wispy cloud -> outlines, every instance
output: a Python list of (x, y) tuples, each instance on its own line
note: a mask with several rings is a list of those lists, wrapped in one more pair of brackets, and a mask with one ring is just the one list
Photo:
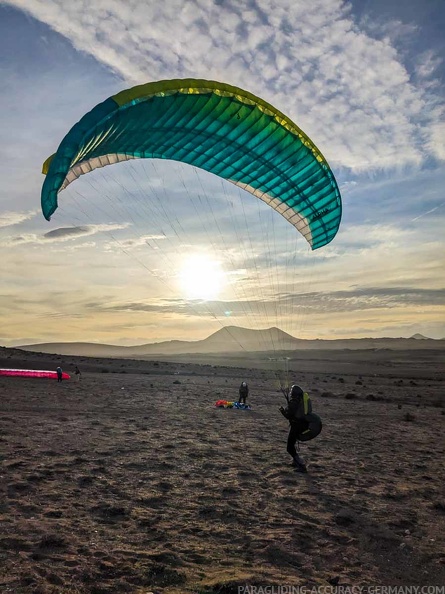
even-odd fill
[(31, 219), (37, 215), (38, 211), (36, 209), (35, 211), (21, 212), (6, 212), (0, 213), (0, 228), (2, 228), (17, 225)]
[[(440, 95), (413, 83), (396, 48), (397, 35), (406, 34), (400, 24), (386, 23), (386, 32), (380, 27), (379, 34), (364, 25), (355, 22), (347, 4), (339, 0), (316, 0), (310, 3), (300, 0), (274, 2), (263, 0), (255, 2), (230, 3), (199, 0), (184, 2), (180, 0), (158, 3), (95, 1), (85, 10), (83, 5), (57, 0), (8, 0), (43, 21), (70, 40), (78, 50), (89, 53), (121, 75), (128, 85), (162, 78), (187, 77), (212, 78), (243, 86), (269, 100), (284, 112), (290, 114), (316, 142), (334, 165), (360, 170), (419, 164), (432, 151), (437, 158), (444, 158), (442, 151), (429, 139), (436, 136), (437, 106)], [(425, 57), (418, 73), (432, 77), (437, 60), (432, 55)]]
[(188, 316), (206, 316), (223, 319), (226, 315), (248, 319), (252, 315), (272, 316), (277, 309), (283, 314), (290, 315), (303, 312), (315, 314), (395, 308), (409, 306), (414, 307), (445, 306), (445, 287), (441, 289), (420, 289), (413, 287), (395, 287), (391, 288), (373, 287), (358, 287), (347, 291), (315, 292), (275, 295), (270, 299), (259, 298), (236, 301), (207, 301), (176, 299), (167, 299), (147, 301), (132, 301), (116, 303), (90, 302), (85, 307), (96, 312), (120, 312), (153, 313), (163, 314), (167, 313)]
[(434, 52), (430, 49), (420, 53), (417, 57), (415, 68), (415, 72), (416, 76), (424, 80), (430, 79), (436, 75), (438, 68), (443, 64), (443, 58), (439, 56)]
[[(161, 241), (166, 239), (166, 235), (159, 235), (154, 234), (150, 235), (144, 235), (139, 237), (127, 239), (123, 240), (119, 242), (119, 246), (123, 249), (129, 249), (148, 246), (152, 247), (153, 242)], [(116, 248), (116, 242), (108, 244), (111, 247)], [(152, 248), (157, 249), (156, 244)]]
[[(434, 155), (441, 160), (445, 160), (445, 121), (440, 122), (438, 117), (438, 121), (432, 124), (430, 134), (429, 147), (433, 155)], [(440, 110), (440, 114), (438, 113), (444, 121), (445, 119), (445, 110)]]

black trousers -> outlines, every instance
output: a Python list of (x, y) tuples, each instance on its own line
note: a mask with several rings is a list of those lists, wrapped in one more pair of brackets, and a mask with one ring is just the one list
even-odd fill
[(296, 445), (299, 435), (305, 431), (308, 427), (308, 423), (303, 418), (298, 420), (294, 421), (290, 424), (290, 428), (288, 436), (287, 445), (287, 452), (294, 458), (297, 456)]
[(241, 403), (247, 404), (246, 403), (247, 394), (241, 394), (240, 392), (239, 396), (239, 400), (237, 400)]

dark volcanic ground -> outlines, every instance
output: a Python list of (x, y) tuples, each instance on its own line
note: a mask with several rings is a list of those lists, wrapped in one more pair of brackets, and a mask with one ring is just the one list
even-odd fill
[[(55, 368), (59, 363), (70, 373), (77, 362), (83, 372), (81, 382), (0, 377), (0, 450), (3, 461), (1, 476), (0, 592), (5, 593), (53, 594), (162, 593), (233, 594), (244, 585), (440, 585), (445, 583), (445, 437), (443, 353), (423, 353), (421, 362), (414, 353), (313, 354), (291, 361), (292, 378), (310, 392), (315, 410), (324, 420), (324, 430), (316, 440), (302, 445), (301, 452), (310, 465), (306, 476), (292, 470), (285, 449), (288, 425), (277, 409), (284, 401), (268, 371), (179, 363), (61, 358), (1, 349), (0, 367)], [(252, 411), (224, 410), (213, 407), (218, 398), (233, 400), (241, 379), (250, 382)]]

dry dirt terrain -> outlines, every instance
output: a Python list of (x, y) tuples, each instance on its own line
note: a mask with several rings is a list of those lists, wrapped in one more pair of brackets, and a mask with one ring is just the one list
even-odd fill
[[(0, 377), (0, 451), (2, 457), (0, 507), (0, 592), (19, 594), (88, 594), (129, 593), (238, 594), (240, 586), (300, 586), (443, 585), (445, 581), (445, 409), (443, 352), (313, 353), (292, 358), (292, 377), (310, 393), (315, 411), (324, 419), (323, 433), (300, 448), (310, 467), (307, 475), (293, 471), (286, 450), (287, 423), (277, 409), (284, 401), (275, 379), (258, 364), (245, 369), (213, 364), (155, 361), (101, 360), (43, 355), (0, 349), (0, 367), (54, 369), (58, 364), (72, 374), (77, 363), (82, 371), (81, 381), (62, 381)], [(249, 381), (251, 411), (216, 409), (213, 404), (219, 399), (235, 399), (240, 380)]]

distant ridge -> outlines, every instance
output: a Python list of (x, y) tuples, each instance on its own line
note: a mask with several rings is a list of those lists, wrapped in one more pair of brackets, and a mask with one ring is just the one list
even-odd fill
[(445, 348), (445, 340), (433, 340), (418, 334), (408, 338), (371, 338), (324, 340), (320, 339), (308, 340), (296, 338), (277, 328), (253, 330), (234, 326), (225, 326), (205, 339), (196, 341), (187, 341), (175, 340), (128, 347), (104, 344), (74, 342), (46, 343), (17, 346), (21, 350), (53, 354), (92, 357), (103, 357), (144, 359), (159, 355), (202, 354), (232, 353), (237, 354), (259, 352), (275, 353), (280, 351), (285, 352), (299, 350), (351, 350), (382, 349), (405, 350), (435, 348)]

